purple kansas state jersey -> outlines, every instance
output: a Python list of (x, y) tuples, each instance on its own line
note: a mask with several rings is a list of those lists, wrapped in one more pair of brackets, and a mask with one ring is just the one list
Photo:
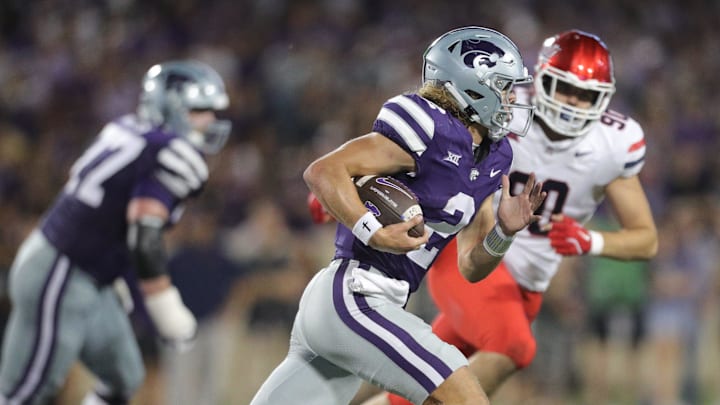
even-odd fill
[(474, 158), (472, 137), (463, 123), (432, 102), (417, 95), (401, 95), (388, 100), (383, 106), (372, 129), (394, 141), (414, 157), (416, 164), (416, 172), (394, 175), (412, 189), (417, 196), (422, 209), (427, 228), (431, 234), (428, 242), (424, 248), (401, 255), (380, 252), (366, 246), (354, 237), (347, 227), (339, 225), (336, 238), (336, 258), (355, 258), (363, 264), (374, 266), (391, 277), (407, 281), (410, 285), (410, 291), (415, 291), (438, 254), (457, 233), (471, 222), (483, 201), (500, 187), (502, 174), (507, 174), (512, 162), (512, 151), (507, 140), (503, 139), (491, 145), (489, 154), (478, 163)]
[(135, 197), (149, 197), (159, 200), (172, 212), (179, 213), (178, 206), (184, 199), (200, 190), (207, 178), (208, 170), (203, 156), (185, 140), (174, 134), (150, 128), (138, 122), (134, 116), (128, 115), (106, 125), (95, 141), (73, 165), (69, 180), (53, 205), (44, 217), (41, 228), (48, 240), (61, 252), (68, 256), (72, 262), (90, 274), (101, 284), (109, 283), (129, 268), (130, 264), (126, 239), (127, 231), (126, 212), (129, 201)]

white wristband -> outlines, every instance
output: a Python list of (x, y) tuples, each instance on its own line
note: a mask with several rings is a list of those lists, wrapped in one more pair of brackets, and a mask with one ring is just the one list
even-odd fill
[(353, 227), (352, 232), (358, 239), (366, 245), (368, 245), (369, 241), (374, 234), (376, 232), (384, 226), (380, 223), (372, 212), (368, 211), (362, 216), (358, 220)]
[(197, 326), (197, 322), (194, 316), (184, 304), (176, 287), (172, 286), (162, 291), (145, 297), (145, 304), (147, 311), (157, 328), (162, 337), (168, 339), (191, 339), (195, 334)]
[(501, 257), (506, 253), (512, 243), (514, 237), (509, 237), (505, 235), (497, 222), (494, 227), (486, 236), (483, 241), (483, 246), (487, 253), (495, 257)]
[(588, 253), (589, 255), (596, 256), (601, 255), (604, 247), (604, 238), (600, 232), (590, 230), (589, 232), (591, 239), (591, 244), (590, 249)]

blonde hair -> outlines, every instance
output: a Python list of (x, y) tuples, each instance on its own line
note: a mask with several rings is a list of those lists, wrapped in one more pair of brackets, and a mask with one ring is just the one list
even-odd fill
[(417, 94), (431, 101), (448, 112), (459, 120), (467, 127), (471, 127), (474, 123), (464, 111), (462, 111), (455, 100), (446, 88), (436, 81), (426, 81), (423, 85), (417, 92)]

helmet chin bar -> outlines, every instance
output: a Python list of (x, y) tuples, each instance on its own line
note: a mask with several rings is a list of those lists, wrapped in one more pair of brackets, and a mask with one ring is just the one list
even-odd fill
[(503, 136), (510, 132), (518, 136), (523, 137), (527, 134), (534, 118), (535, 107), (531, 105), (515, 104), (502, 104), (503, 109), (495, 114), (492, 120), (494, 125), (504, 131)]
[(208, 126), (204, 132), (194, 129), (190, 129), (185, 136), (188, 141), (201, 151), (208, 154), (215, 154), (220, 151), (227, 141), (231, 128), (231, 123), (227, 120), (217, 120)]
[(491, 139), (495, 142), (501, 139), (506, 136), (509, 132), (508, 130), (498, 127), (491, 127), (493, 128), (488, 128), (488, 134)]
[(575, 107), (559, 102), (553, 98), (550, 98), (544, 94), (536, 95), (538, 101), (537, 114), (545, 123), (549, 128), (561, 135), (569, 137), (575, 137), (584, 136), (589, 130), (592, 123), (598, 121), (601, 115), (597, 114), (593, 114), (588, 110)]
[(209, 154), (216, 154), (223, 148), (229, 137), (231, 130), (231, 122), (228, 120), (216, 120), (208, 126), (204, 134), (204, 142), (203, 151)]

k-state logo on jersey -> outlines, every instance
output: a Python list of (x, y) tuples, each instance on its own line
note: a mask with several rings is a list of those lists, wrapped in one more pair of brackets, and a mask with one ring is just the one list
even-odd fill
[(470, 39), (462, 41), (461, 52), (465, 65), (471, 68), (476, 68), (482, 65), (486, 65), (489, 67), (494, 67), (498, 61), (505, 53), (502, 49), (490, 42), (482, 39)]

